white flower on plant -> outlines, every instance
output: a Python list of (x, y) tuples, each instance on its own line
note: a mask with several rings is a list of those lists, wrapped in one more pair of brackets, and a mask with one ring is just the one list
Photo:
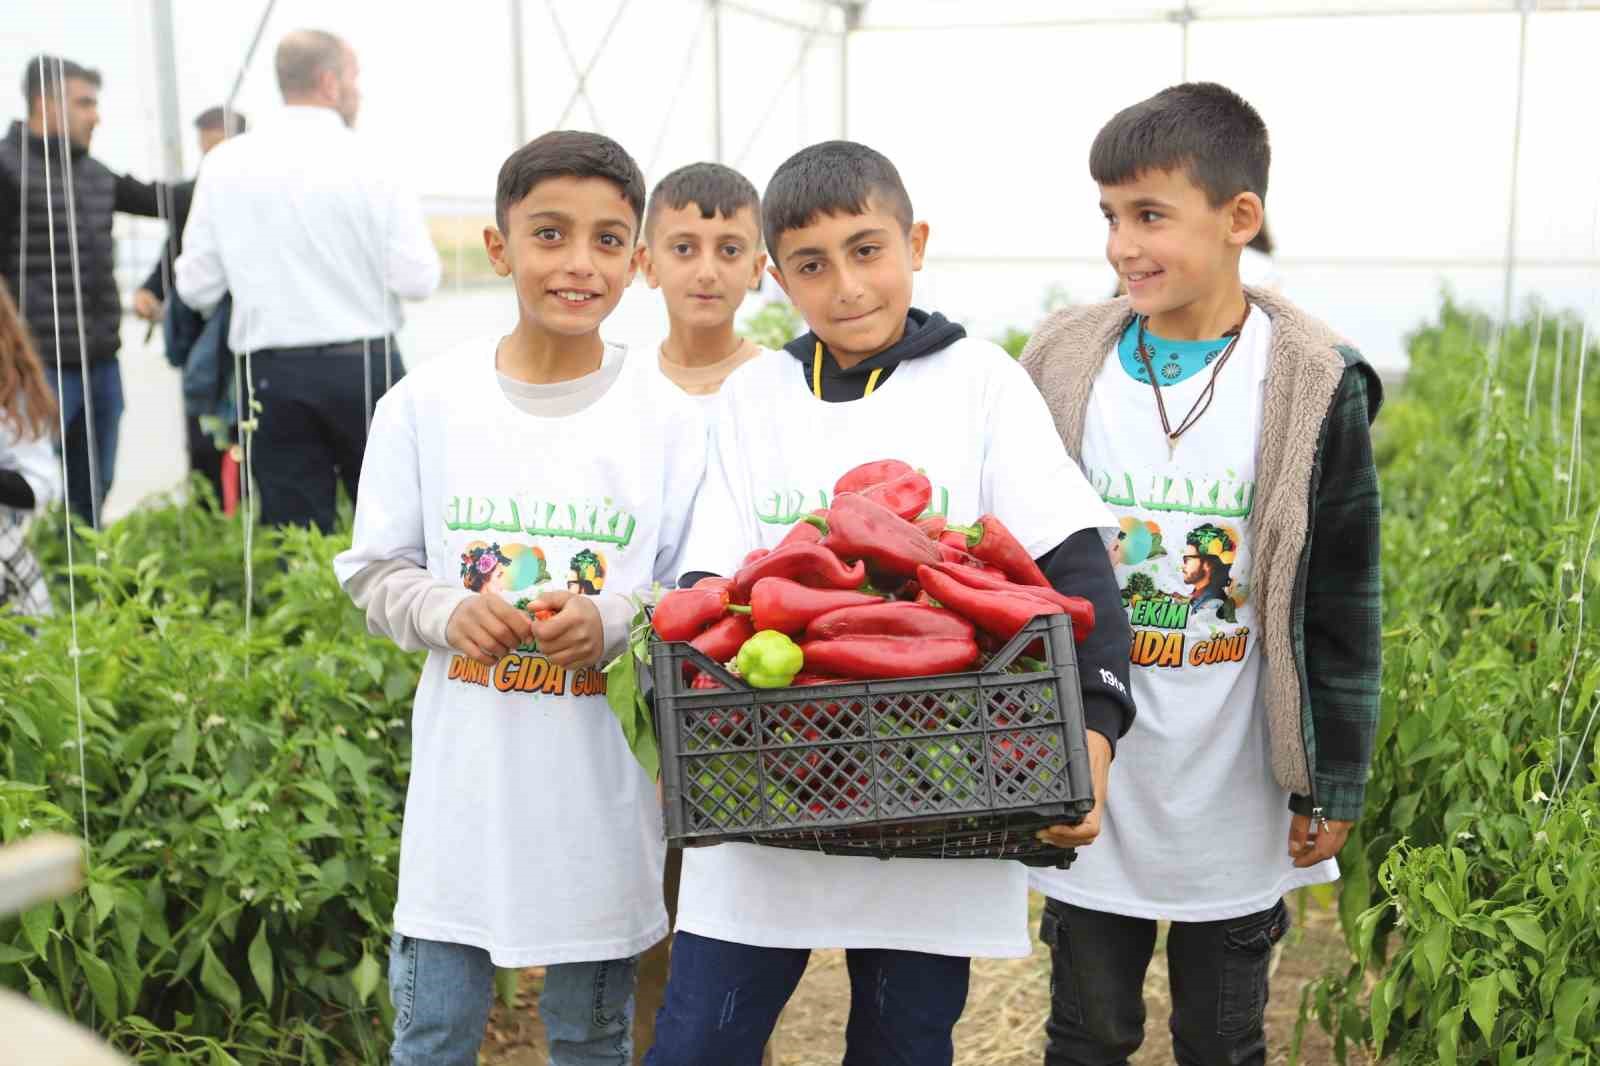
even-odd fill
[(102, 549), (97, 551), (96, 556), (97, 562), (103, 563), (109, 560), (109, 553)]
[(160, 837), (151, 837), (143, 845), (144, 849), (149, 850), (159, 850), (165, 846), (165, 842)]
[(70, 774), (65, 777), (65, 784), (71, 787), (79, 786), (82, 782), (82, 779), (76, 774)]
[(247, 808), (253, 813), (260, 814), (264, 814), (270, 811), (269, 805), (259, 800), (257, 801), (252, 801)]
[(1575, 562), (1569, 559), (1563, 562), (1561, 569), (1565, 572), (1574, 572), (1577, 568)]
[(1555, 475), (1555, 479), (1557, 482), (1566, 483), (1570, 481), (1570, 477), (1568, 473), (1564, 471), (1557, 471)]
[(392, 729), (400, 729), (404, 727), (405, 723), (403, 719), (397, 718), (391, 718), (385, 723), (387, 728)]
[(224, 819), (223, 824), (224, 828), (229, 831), (237, 831), (246, 828), (249, 824), (247, 820), (235, 816)]
[(175, 703), (182, 705), (187, 704), (188, 700), (187, 694), (181, 691), (174, 691), (171, 693), (171, 697)]
[(1575, 604), (1581, 604), (1585, 601), (1580, 591), (1576, 591), (1569, 597), (1567, 602)]
[(1507, 563), (1511, 563), (1515, 561), (1515, 557), (1511, 552), (1506, 552), (1499, 557), (1501, 562)]
[(1547, 691), (1554, 693), (1559, 693), (1561, 689), (1560, 681), (1552, 681), (1547, 687)]
[(202, 724), (202, 731), (208, 731), (213, 728), (227, 724), (227, 719), (221, 715), (213, 713), (206, 718)]
[(379, 739), (380, 735), (379, 731), (374, 727), (369, 727), (364, 734), (367, 739), (371, 740), (375, 740)]
[(77, 747), (77, 743), (75, 739), (67, 739), (62, 742), (60, 746), (63, 750), (72, 750)]
[(1542, 789), (1537, 789), (1531, 798), (1534, 803), (1548, 803), (1551, 797), (1545, 793)]
[(284, 902), (284, 908), (286, 912), (291, 914), (298, 913), (304, 908), (301, 902), (298, 898), (291, 897)]
[(1548, 843), (1548, 836), (1545, 830), (1540, 830), (1535, 833), (1533, 840), (1537, 844), (1544, 844)]
[(336, 736), (344, 737), (348, 735), (346, 728), (340, 724), (335, 724), (333, 731)]
[(31, 829), (33, 824), (30, 818), (25, 817), (19, 820), (18, 826), (20, 830), (26, 831)]
[(1475, 836), (1469, 831), (1463, 830), (1456, 833), (1456, 839), (1460, 841), (1469, 841), (1475, 839)]
[(244, 886), (239, 889), (240, 899), (245, 902), (253, 901), (256, 895), (256, 889), (251, 886)]

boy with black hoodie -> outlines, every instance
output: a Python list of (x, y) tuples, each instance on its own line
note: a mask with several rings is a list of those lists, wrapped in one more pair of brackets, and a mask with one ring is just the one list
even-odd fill
[[(1094, 840), (1113, 745), (1134, 715), (1127, 688), (1129, 632), (1098, 530), (1112, 517), (1062, 448), (1039, 394), (1008, 355), (943, 317), (910, 308), (913, 273), (921, 267), (929, 226), (913, 220), (910, 199), (891, 161), (859, 143), (827, 142), (800, 151), (778, 168), (763, 198), (763, 221), (773, 274), (812, 329), (784, 351), (764, 353), (734, 372), (724, 384), (710, 467), (694, 512), (684, 557), (689, 571), (730, 572), (749, 548), (774, 546), (799, 517), (825, 504), (824, 492), (845, 471), (865, 461), (893, 456), (926, 470), (935, 485), (933, 509), (964, 520), (991, 511), (1001, 516), (1058, 587), (1092, 599), (1103, 622), (1078, 649), (1097, 807), (1081, 826), (1046, 829), (1047, 839), (1067, 847)], [(729, 844), (686, 851), (670, 978), (648, 1064), (753, 1063), (816, 947), (845, 948), (852, 985), (846, 1061), (949, 1064), (953, 1056), (952, 1030), (965, 1005), (970, 956), (1017, 957), (1028, 955), (1026, 869), (1014, 862), (856, 858)]]

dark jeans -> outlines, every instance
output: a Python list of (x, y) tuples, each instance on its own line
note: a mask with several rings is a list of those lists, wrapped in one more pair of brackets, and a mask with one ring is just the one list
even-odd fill
[[(1112, 1066), (1125, 1063), (1143, 1042), (1145, 1022), (1143, 983), (1156, 940), (1157, 922), (1084, 909), (1047, 899), (1039, 936), (1052, 950), (1051, 1013), (1047, 1023), (1046, 1066)], [(1271, 949), (1289, 929), (1289, 912), (1282, 901), (1266, 911), (1226, 921), (1171, 924), (1167, 944), (1172, 1006), (1170, 1023), (1175, 1061), (1181, 1066), (1246, 1066), (1265, 1063), (1264, 1019)]]
[[(96, 468), (95, 492), (91, 492), (88, 406), (84, 402), (82, 372), (77, 366), (62, 367), (62, 385), (58, 399), (66, 426), (63, 448), (67, 470), (66, 496), (72, 513), (86, 523), (92, 519), (91, 497), (96, 511), (103, 504), (111, 486), (117, 453), (120, 419), (125, 408), (119, 362), (115, 358), (94, 362), (89, 372), (89, 399), (93, 408)], [(53, 387), (56, 381), (55, 373), (46, 373)]]
[[(351, 499), (355, 499), (367, 437), (369, 388), (372, 405), (385, 393), (384, 345), (376, 340), (370, 346), (370, 372), (364, 382), (364, 357), (361, 343), (256, 352), (250, 357), (255, 401), (260, 404), (250, 458), (259, 495), (260, 520), (267, 525), (315, 526), (326, 533), (336, 524), (337, 484), (342, 481)], [(390, 346), (391, 381), (398, 382), (404, 373), (399, 353)]]
[[(800, 980), (811, 954), (807, 949), (760, 948), (679, 932), (674, 937), (665, 1002), (658, 1015), (654, 1045), (645, 1058), (645, 1066), (756, 1066), (781, 1011)], [(952, 1031), (964, 1008), (968, 991), (970, 959), (893, 950), (848, 950), (851, 999), (843, 1066), (949, 1066), (953, 1060)]]
[(185, 415), (185, 424), (188, 459), (191, 472), (201, 474), (210, 485), (215, 495), (218, 508), (222, 506), (223, 493), (222, 478), (222, 465), (223, 453), (218, 450), (212, 434), (201, 428), (198, 416)]

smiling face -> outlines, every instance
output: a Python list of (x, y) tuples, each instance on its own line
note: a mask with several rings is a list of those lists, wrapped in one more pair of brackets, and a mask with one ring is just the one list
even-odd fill
[(707, 219), (699, 205), (691, 202), (678, 209), (665, 204), (656, 209), (647, 244), (639, 249), (639, 263), (651, 288), (661, 288), (673, 324), (706, 330), (730, 323), (748, 291), (757, 286), (767, 258), (760, 250), (760, 229), (754, 208), (742, 206), (731, 218), (717, 215)]
[(1100, 206), (1108, 224), (1106, 255), (1128, 292), (1134, 312), (1149, 317), (1152, 330), (1161, 334), (1160, 320), (1192, 306), (1216, 300), (1218, 294), (1238, 285), (1238, 255), (1260, 229), (1261, 201), (1254, 193), (1243, 192), (1218, 206), (1212, 205), (1205, 191), (1191, 180), (1185, 168), (1149, 170), (1122, 184), (1100, 186)]
[(638, 219), (618, 184), (603, 178), (562, 176), (539, 181), (521, 200), (506, 209), (506, 233), (493, 226), (485, 228), (486, 248), (497, 275), (514, 279), (522, 319), (552, 334), (573, 337), (594, 333), (620, 300), (634, 273), (633, 245)]
[(863, 213), (819, 214), (806, 225), (781, 232), (771, 253), (775, 262), (771, 272), (807, 322), (843, 366), (849, 367), (889, 348), (903, 337), (912, 297), (913, 273), (921, 269), (928, 235), (928, 225), (919, 221), (908, 229), (874, 196)]

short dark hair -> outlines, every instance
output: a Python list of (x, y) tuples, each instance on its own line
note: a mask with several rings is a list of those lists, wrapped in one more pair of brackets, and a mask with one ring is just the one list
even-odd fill
[(651, 233), (656, 217), (663, 206), (679, 211), (692, 203), (699, 208), (703, 219), (710, 219), (719, 216), (731, 219), (740, 210), (749, 206), (755, 212), (758, 231), (760, 227), (761, 199), (752, 183), (738, 171), (718, 163), (698, 162), (680, 168), (670, 173), (658, 183), (650, 195), (642, 229), (647, 237)]
[(223, 129), (225, 121), (228, 127), (226, 131), (230, 136), (245, 132), (247, 128), (246, 116), (240, 112), (228, 110), (221, 106), (214, 106), (200, 113), (194, 120), (195, 127), (200, 130)]
[(280, 91), (284, 96), (314, 91), (321, 74), (329, 70), (338, 70), (348, 46), (339, 37), (326, 31), (311, 29), (299, 29), (286, 34), (277, 47), (275, 54), (275, 69)]
[(1185, 170), (1193, 183), (1204, 191), (1214, 207), (1243, 192), (1252, 192), (1265, 201), (1271, 152), (1266, 127), (1256, 109), (1234, 92), (1216, 83), (1186, 83), (1169, 88), (1116, 114), (1097, 134), (1090, 151), (1090, 174), (1099, 185), (1121, 185), (1148, 171)]
[(513, 152), (503, 163), (498, 176), (495, 205), (496, 222), (502, 233), (506, 232), (508, 211), (541, 182), (559, 177), (600, 178), (615, 183), (634, 211), (636, 222), (644, 216), (645, 182), (637, 163), (617, 142), (601, 134), (578, 131), (550, 131)]
[(52, 94), (58, 91), (58, 76), (62, 81), (74, 79), (84, 80), (98, 88), (102, 86), (102, 77), (99, 71), (60, 57), (45, 54), (33, 57), (27, 62), (22, 82), (22, 88), (25, 105), (30, 109), (34, 100), (41, 98), (48, 92)]
[(812, 224), (820, 214), (864, 214), (874, 196), (909, 232), (913, 219), (911, 200), (896, 168), (886, 156), (862, 144), (848, 141), (828, 141), (804, 148), (782, 163), (768, 184), (762, 204), (764, 235), (768, 249), (776, 255), (778, 239), (786, 232)]

